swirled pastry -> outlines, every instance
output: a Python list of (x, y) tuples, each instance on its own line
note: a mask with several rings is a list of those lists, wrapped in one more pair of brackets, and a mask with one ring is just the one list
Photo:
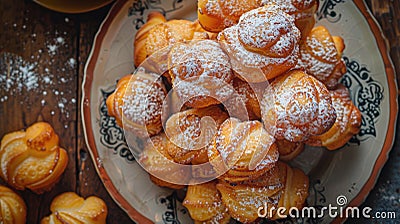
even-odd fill
[(343, 39), (337, 36), (332, 36), (326, 28), (322, 26), (319, 26), (312, 29), (311, 33), (307, 37), (305, 42), (300, 45), (300, 59), (297, 67), (305, 69), (306, 73), (313, 76), (323, 83), (330, 89), (336, 88), (338, 81), (346, 71), (346, 67), (341, 57), (345, 47)]
[(179, 42), (188, 41), (194, 39), (209, 39), (208, 33), (204, 30), (202, 28), (197, 21), (194, 22), (186, 20), (171, 20), (167, 21), (165, 17), (161, 13), (157, 12), (150, 12), (147, 19), (147, 22), (140, 28), (136, 34), (134, 42), (134, 58), (135, 66), (137, 67), (148, 57), (158, 51), (171, 45)]
[(183, 202), (183, 206), (187, 208), (191, 217), (198, 223), (228, 223), (230, 219), (227, 208), (222, 204), (221, 196), (216, 187), (216, 181), (207, 182), (207, 183), (192, 185), (188, 185), (186, 196)]
[(38, 122), (27, 128), (26, 132), (20, 131), (10, 133), (4, 136), (1, 142), (0, 153), (0, 162), (1, 168), (0, 177), (13, 187), (20, 190), (27, 188), (39, 194), (49, 190), (58, 182), (68, 163), (68, 155), (66, 151), (59, 147), (59, 138), (50, 124), (43, 122)]
[[(276, 219), (283, 218), (279, 215), (288, 215), (290, 208), (297, 208), (300, 210), (304, 205), (305, 201), (308, 196), (309, 179), (300, 169), (293, 168), (282, 162), (278, 162), (276, 166), (265, 174), (257, 179), (236, 183), (232, 183), (221, 181), (217, 184), (217, 188), (221, 194), (223, 203), (228, 209), (230, 215), (237, 220), (241, 222), (247, 223), (255, 221), (261, 215), (269, 219)], [(282, 214), (276, 212), (279, 207), (286, 208), (286, 211)]]
[(144, 71), (138, 70), (136, 74), (123, 77), (118, 83), (115, 92), (109, 96), (106, 102), (109, 115), (115, 117), (118, 125), (126, 130), (134, 133), (138, 136), (144, 138), (149, 135), (152, 136), (158, 133), (162, 130), (161, 117), (163, 110), (163, 102), (166, 97), (167, 92), (160, 78), (156, 74), (148, 73)]
[(284, 215), (288, 216), (291, 208), (296, 208), (301, 211), (309, 194), (308, 189), (309, 191), (309, 179), (304, 173), (304, 172), (299, 169), (291, 167), (285, 163), (279, 161), (277, 166), (279, 171), (279, 176), (282, 182), (281, 182), (283, 186), (280, 198), (277, 207), (282, 207), (286, 208), (285, 212), (281, 213), (276, 212), (271, 219), (277, 219), (284, 218), (280, 215)]
[[(282, 194), (283, 185), (280, 177), (278, 167), (274, 167), (264, 175), (254, 180), (235, 183), (220, 180), (217, 185), (217, 188), (221, 195), (223, 204), (228, 208), (228, 212), (231, 217), (243, 223), (250, 223), (259, 218), (258, 211), (260, 207), (266, 207), (268, 213), (272, 207), (277, 207)], [(266, 218), (272, 218), (274, 214), (266, 214)]]
[(261, 0), (263, 4), (270, 4), (272, 3), (277, 5), (284, 11), (295, 18), (295, 23), (301, 32), (303, 41), (315, 25), (315, 14), (318, 9), (319, 0)]
[(339, 85), (337, 89), (330, 91), (331, 99), (332, 97), (333, 107), (335, 108), (337, 115), (336, 120), (332, 127), (325, 133), (321, 135), (316, 136), (312, 136), (307, 142), (307, 144), (315, 146), (323, 146), (330, 150), (334, 150), (339, 148), (346, 144), (351, 138), (351, 137), (359, 132), (361, 125), (361, 113), (356, 106), (355, 106), (350, 98), (349, 90), (343, 85)]
[(10, 189), (4, 186), (0, 186), (0, 219), (1, 223), (8, 224), (25, 224), (26, 222), (27, 209), (24, 201), (20, 196)]
[(168, 139), (164, 133), (161, 133), (148, 139), (140, 156), (139, 162), (143, 167), (149, 174), (152, 181), (157, 185), (162, 187), (166, 187), (174, 189), (180, 189), (184, 187), (184, 185), (175, 183), (189, 182), (190, 177), (191, 173), (184, 169), (178, 164), (174, 162), (172, 157), (167, 153), (167, 148), (170, 147)]
[(74, 223), (97, 224), (105, 224), (108, 211), (107, 212), (107, 207), (103, 200), (95, 196), (91, 196), (85, 199), (79, 196), (73, 192), (65, 192), (55, 197), (52, 202), (50, 206), (51, 214), (41, 220), (41, 224), (64, 223)]
[(254, 83), (250, 84), (236, 77), (233, 82), (233, 87), (235, 92), (230, 99), (223, 103), (223, 104), (228, 112), (230, 117), (234, 117), (243, 120), (259, 120), (261, 117), (261, 113), (260, 104), (261, 98), (263, 91), (269, 83)]
[(204, 29), (208, 31), (217, 33), (228, 27), (235, 25), (239, 20), (240, 16), (244, 13), (256, 8), (260, 6), (260, 0), (246, 0), (242, 1), (236, 0), (198, 0), (198, 18), (201, 25)]
[(268, 79), (271, 79), (285, 72), (294, 67), (297, 63), (299, 50), (300, 32), (295, 25), (293, 17), (284, 12), (277, 5), (268, 5), (249, 11), (241, 16), (238, 24), (223, 30), (218, 36), (219, 41), (230, 57), (233, 70), (243, 79), (249, 82), (264, 82)]
[(169, 54), (168, 61), (168, 65), (172, 81), (173, 87), (181, 101), (190, 107), (198, 108), (202, 108), (218, 104), (226, 100), (233, 92), (232, 83), (234, 75), (232, 73), (228, 55), (226, 55), (217, 42), (210, 40), (201, 40), (185, 43), (179, 43), (173, 46)]
[(295, 18), (295, 23), (305, 38), (315, 24), (315, 19), (314, 15), (318, 7), (318, 0), (301, 1), (299, 0), (245, 0), (241, 1), (235, 0), (236, 1), (228, 0), (198, 0), (198, 17), (200, 23), (205, 30), (212, 32), (219, 32), (226, 28), (237, 24), (241, 15), (251, 10), (270, 4), (275, 4), (281, 8), (281, 9)]
[(300, 154), (304, 149), (304, 143), (302, 142), (291, 142), (284, 139), (282, 140), (277, 140), (276, 142), (278, 149), (279, 155), (279, 159), (283, 161), (288, 161), (292, 160)]
[(269, 85), (264, 94), (261, 104), (262, 120), (267, 131), (274, 135), (276, 139), (280, 140), (285, 139), (292, 142), (302, 142), (308, 139), (310, 136), (319, 135), (326, 132), (334, 124), (336, 117), (336, 113), (331, 100), (329, 92), (325, 86), (319, 81), (313, 77), (299, 70), (294, 70), (284, 75), (279, 77)]
[(241, 122), (235, 118), (228, 118), (221, 126), (214, 138), (213, 144), (209, 147), (208, 152), (209, 161), (221, 179), (233, 182), (243, 181), (244, 180), (255, 179), (264, 174), (274, 166), (279, 157), (276, 145), (274, 142), (275, 140), (263, 127), (261, 122), (257, 121), (249, 121)]
[(219, 127), (228, 117), (227, 113), (225, 112), (217, 106), (212, 106), (207, 108), (195, 109), (191, 109), (173, 114), (167, 121), (165, 127), (165, 132), (169, 138), (170, 143), (169, 144), (173, 146), (167, 147), (168, 154), (172, 157), (175, 162), (185, 164), (193, 163), (198, 164), (208, 162), (208, 159), (206, 146), (210, 145), (213, 137), (217, 131)]

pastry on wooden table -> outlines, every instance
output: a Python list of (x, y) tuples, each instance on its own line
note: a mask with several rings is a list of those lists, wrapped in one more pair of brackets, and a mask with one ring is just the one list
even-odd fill
[(52, 202), (50, 206), (51, 214), (41, 220), (41, 224), (71, 223), (99, 224), (105, 224), (107, 215), (107, 207), (103, 200), (95, 196), (90, 196), (85, 199), (79, 196), (73, 192), (65, 192), (55, 197)]
[(6, 224), (25, 224), (26, 222), (27, 209), (24, 201), (20, 196), (10, 189), (4, 186), (0, 186), (0, 222)]
[(319, 26), (312, 29), (311, 33), (306, 38), (305, 42), (300, 45), (300, 58), (297, 67), (305, 70), (307, 74), (312, 75), (320, 81), (324, 83), (329, 89), (334, 89), (338, 84), (340, 79), (346, 71), (346, 67), (341, 57), (345, 47), (343, 38), (336, 36), (332, 36), (326, 28), (322, 26)]
[(199, 164), (208, 162), (207, 150), (206, 147), (211, 144), (212, 140), (220, 125), (228, 118), (228, 114), (219, 107), (217, 106), (211, 106), (211, 107), (197, 109), (195, 108), (173, 114), (167, 121), (165, 127), (165, 132), (169, 138), (170, 144), (169, 142), (170, 147), (167, 147), (168, 154), (172, 157), (175, 162), (183, 164)]
[(307, 142), (307, 144), (315, 146), (323, 146), (330, 150), (338, 149), (345, 145), (352, 137), (360, 131), (361, 123), (361, 113), (357, 107), (355, 106), (350, 97), (349, 91), (344, 85), (339, 85), (337, 89), (330, 91), (331, 98), (335, 109), (337, 114), (336, 120), (332, 127), (328, 131), (323, 134), (316, 136), (312, 136)]
[(276, 140), (276, 142), (278, 149), (279, 155), (279, 159), (283, 161), (290, 161), (294, 159), (296, 157), (302, 152), (303, 152), (305, 145), (303, 142), (291, 142), (287, 140), (283, 139), (281, 140)]
[(201, 40), (185, 43), (178, 43), (172, 47), (168, 57), (168, 67), (172, 80), (173, 87), (181, 101), (190, 107), (198, 108), (202, 108), (218, 104), (228, 99), (233, 92), (232, 83), (234, 76), (232, 72), (229, 58), (216, 41), (208, 40)]
[(255, 179), (263, 175), (274, 166), (279, 157), (275, 140), (263, 127), (262, 123), (255, 120), (242, 122), (235, 118), (228, 118), (221, 126), (214, 138), (213, 144), (209, 147), (208, 152), (209, 161), (219, 176), (218, 178), (232, 182), (245, 181), (243, 180)]
[(230, 99), (223, 103), (230, 117), (234, 117), (243, 120), (260, 120), (261, 116), (260, 102), (262, 94), (264, 90), (268, 85), (268, 83), (254, 83), (250, 84), (236, 77), (233, 82), (233, 87), (235, 92)]
[(262, 120), (267, 131), (274, 135), (276, 139), (280, 140), (285, 139), (292, 142), (303, 142), (313, 136), (322, 134), (329, 130), (335, 121), (336, 115), (329, 92), (325, 85), (313, 77), (299, 70), (293, 70), (277, 78), (269, 85), (264, 94), (261, 104)]
[(167, 95), (167, 91), (160, 77), (153, 73), (149, 73), (144, 71), (139, 70), (133, 75), (128, 75), (120, 79), (114, 92), (107, 98), (106, 102), (109, 115), (116, 118), (116, 123), (121, 127), (139, 137), (144, 138), (155, 135), (162, 130), (161, 116), (163, 112), (163, 102)]
[(0, 150), (0, 164), (2, 168), (0, 174), (1, 178), (14, 188), (20, 190), (29, 189), (39, 194), (49, 190), (56, 184), (67, 166), (68, 160), (68, 155), (66, 151), (59, 146), (59, 138), (50, 124), (43, 122), (38, 122), (27, 128), (26, 131), (18, 131), (7, 134), (2, 138)]
[(168, 154), (167, 147), (171, 147), (169, 141), (164, 133), (159, 134), (147, 140), (142, 153), (141, 151), (139, 162), (149, 174), (152, 182), (159, 186), (164, 187), (175, 189), (180, 189), (186, 186), (182, 184), (175, 184), (180, 183), (188, 182), (191, 174), (191, 170), (183, 169), (182, 166), (173, 161), (173, 158)]
[(192, 219), (197, 223), (229, 223), (230, 217), (227, 209), (222, 203), (221, 196), (216, 187), (217, 181), (213, 181), (201, 184), (191, 185), (188, 186), (186, 196), (182, 204), (187, 208)]
[(248, 82), (264, 82), (268, 79), (274, 78), (282, 74), (292, 68), (297, 64), (299, 51), (299, 43), (301, 35), (299, 30), (295, 25), (293, 17), (283, 11), (276, 5), (268, 5), (250, 11), (243, 14), (240, 18), (238, 24), (223, 30), (218, 36), (219, 41), (230, 57), (233, 70), (242, 79)]

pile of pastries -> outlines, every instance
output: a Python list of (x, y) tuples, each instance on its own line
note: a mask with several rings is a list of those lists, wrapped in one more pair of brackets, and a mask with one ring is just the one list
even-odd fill
[(347, 70), (341, 58), (345, 47), (343, 38), (333, 35), (323, 26), (315, 27), (315, 13), (318, 8), (318, 0), (258, 0), (252, 1), (198, 0), (198, 21), (166, 20), (162, 14), (155, 12), (150, 13), (146, 24), (138, 31), (134, 40), (134, 63), (139, 69), (132, 75), (128, 75), (118, 81), (116, 90), (107, 100), (108, 111), (126, 131), (146, 140), (138, 162), (149, 172), (151, 180), (157, 185), (177, 189), (187, 187), (187, 193), (183, 203), (196, 223), (228, 223), (231, 217), (246, 224), (259, 219), (258, 209), (263, 206), (287, 209), (285, 215), (267, 211), (265, 215), (268, 219), (278, 219), (287, 214), (291, 207), (303, 208), (308, 195), (309, 179), (302, 170), (292, 167), (286, 163), (301, 153), (305, 145), (320, 146), (332, 150), (341, 148), (353, 135), (358, 133), (361, 123), (361, 114), (350, 98), (349, 90), (338, 82)]

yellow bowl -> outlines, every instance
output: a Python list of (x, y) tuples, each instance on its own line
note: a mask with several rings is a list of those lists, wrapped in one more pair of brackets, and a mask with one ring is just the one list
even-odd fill
[(33, 1), (45, 7), (55, 11), (66, 13), (81, 13), (91, 11), (97, 9), (106, 5), (112, 2), (114, 0), (35, 0)]

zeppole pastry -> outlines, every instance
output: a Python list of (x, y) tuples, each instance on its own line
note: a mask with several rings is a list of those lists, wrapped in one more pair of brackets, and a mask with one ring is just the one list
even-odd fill
[(210, 40), (201, 40), (185, 43), (180, 43), (173, 45), (168, 57), (168, 67), (172, 80), (174, 90), (182, 102), (189, 107), (202, 108), (218, 104), (228, 99), (234, 91), (231, 85), (234, 77), (231, 68), (228, 55), (226, 55), (217, 42)]
[(302, 142), (291, 142), (285, 139), (281, 140), (277, 140), (276, 142), (278, 149), (279, 155), (279, 159), (282, 161), (290, 161), (292, 160), (300, 154), (304, 149), (304, 143)]
[(274, 135), (276, 139), (280, 140), (285, 139), (292, 142), (301, 142), (305, 141), (311, 136), (319, 135), (325, 133), (334, 124), (336, 117), (336, 113), (332, 103), (328, 89), (319, 81), (313, 77), (299, 70), (293, 70), (284, 75), (277, 78), (269, 85), (264, 94), (261, 105), (262, 120), (267, 131)]
[(228, 114), (219, 107), (217, 106), (212, 106), (210, 107), (197, 109), (195, 108), (173, 114), (167, 121), (165, 127), (165, 132), (167, 135), (172, 146), (167, 148), (168, 154), (172, 157), (175, 162), (185, 164), (193, 163), (198, 164), (208, 162), (207, 150), (206, 147), (212, 143), (212, 140), (220, 125), (228, 118)]
[(255, 120), (242, 122), (235, 118), (228, 118), (221, 126), (214, 138), (213, 144), (209, 147), (208, 152), (209, 161), (219, 176), (218, 178), (231, 182), (235, 182), (252, 179), (256, 179), (264, 174), (274, 166), (279, 157), (275, 140), (263, 127), (261, 122)]
[(38, 122), (27, 128), (26, 131), (18, 131), (7, 134), (2, 138), (0, 150), (0, 164), (2, 168), (0, 173), (0, 177), (10, 185), (19, 190), (29, 189), (36, 193), (40, 194), (51, 189), (58, 181), (67, 166), (68, 160), (68, 156), (67, 151), (59, 147), (59, 138), (50, 124), (43, 122)]
[(346, 67), (341, 57), (344, 49), (345, 48), (344, 41), (340, 36), (332, 36), (326, 28), (322, 26), (319, 26), (312, 29), (311, 33), (307, 37), (305, 42), (300, 45), (300, 58), (297, 67), (302, 68), (306, 71), (306, 73), (313, 76), (323, 83), (330, 89), (336, 88), (339, 80), (346, 71)]
[(188, 209), (190, 215), (195, 221), (195, 223), (229, 223), (230, 217), (227, 209), (222, 203), (221, 196), (216, 187), (217, 181), (213, 181), (201, 184), (191, 185), (188, 186), (186, 196), (182, 204)]
[(165, 49), (169, 46), (179, 42), (188, 41), (195, 39), (208, 39), (210, 38), (208, 34), (200, 25), (197, 20), (194, 22), (186, 20), (171, 20), (167, 21), (161, 13), (157, 12), (150, 12), (147, 21), (137, 32), (134, 41), (134, 63), (137, 68), (146, 58), (161, 50), (164, 51), (158, 55), (154, 55), (151, 59), (162, 72), (166, 71), (166, 67), (162, 64), (166, 64), (167, 55), (168, 49)]
[(268, 5), (249, 11), (241, 16), (238, 24), (223, 30), (218, 36), (219, 41), (230, 57), (233, 70), (242, 79), (248, 82), (264, 82), (268, 79), (278, 76), (292, 68), (297, 64), (299, 51), (300, 31), (295, 25), (293, 17), (283, 11), (276, 5)]
[(251, 10), (270, 4), (276, 4), (285, 12), (294, 17), (296, 26), (300, 29), (302, 36), (306, 36), (315, 24), (315, 17), (314, 15), (318, 8), (318, 0), (301, 1), (297, 0), (246, 0), (242, 1), (222, 0), (198, 0), (198, 17), (200, 23), (205, 30), (212, 32), (219, 32), (226, 28), (237, 24), (241, 15)]
[(239, 20), (240, 16), (244, 13), (256, 8), (260, 6), (260, 0), (246, 0), (242, 1), (220, 0), (198, 0), (198, 18), (201, 25), (204, 29), (208, 31), (217, 33), (228, 27), (235, 25)]
[[(279, 171), (277, 165), (274, 168), (258, 178), (251, 181), (247, 181), (235, 183), (231, 183), (226, 181), (220, 180), (217, 185), (217, 188), (220, 193), (223, 204), (228, 208), (228, 212), (231, 217), (243, 223), (250, 223), (259, 218), (258, 211), (261, 207), (267, 206), (268, 208), (277, 207), (282, 194), (283, 186)], [(274, 214), (266, 214), (266, 218), (272, 218)]]
[[(302, 209), (308, 196), (309, 180), (307, 176), (299, 169), (293, 168), (282, 162), (278, 162), (276, 166), (265, 174), (257, 179), (233, 184), (225, 181), (219, 181), (217, 188), (221, 194), (223, 203), (228, 209), (230, 215), (235, 219), (241, 222), (246, 223), (253, 222), (261, 215), (266, 218), (272, 220), (281, 218), (277, 212), (277, 208), (287, 208), (283, 215), (288, 215), (290, 208), (295, 208)], [(273, 207), (276, 209), (271, 209)]]
[(144, 138), (148, 136), (152, 136), (158, 133), (162, 130), (161, 117), (163, 110), (163, 102), (167, 95), (167, 92), (162, 81), (156, 74), (150, 73), (139, 70), (135, 74), (124, 77), (118, 82), (115, 92), (109, 96), (106, 102), (109, 115), (115, 117), (118, 125), (126, 130), (134, 133), (138, 136)]
[(343, 85), (339, 85), (337, 89), (330, 91), (331, 99), (332, 97), (333, 107), (335, 108), (337, 115), (336, 120), (332, 127), (328, 131), (323, 134), (316, 136), (312, 136), (307, 142), (307, 144), (315, 146), (323, 146), (330, 150), (334, 150), (339, 148), (346, 144), (351, 138), (351, 137), (359, 132), (361, 125), (361, 113), (357, 107), (355, 106), (350, 98), (349, 90)]
[(295, 23), (301, 32), (302, 36), (302, 40), (304, 40), (314, 26), (315, 24), (315, 14), (318, 9), (319, 0), (261, 0), (263, 4), (269, 4), (273, 3), (277, 5), (284, 11), (295, 18)]
[(169, 141), (164, 133), (161, 133), (148, 139), (140, 156), (139, 162), (143, 167), (149, 174), (152, 181), (157, 185), (162, 187), (166, 187), (174, 189), (180, 189), (184, 187), (184, 185), (175, 183), (188, 182), (191, 174), (191, 170), (185, 169), (181, 166), (173, 161), (173, 158), (169, 155), (167, 151), (167, 147), (170, 147)]
[(51, 214), (41, 220), (41, 224), (68, 223), (102, 224), (105, 224), (108, 211), (107, 212), (107, 207), (103, 200), (95, 196), (91, 196), (85, 199), (79, 196), (73, 192), (65, 192), (55, 197), (52, 202), (50, 206)]
[(259, 120), (261, 117), (260, 102), (262, 94), (268, 83), (254, 83), (250, 84), (236, 77), (233, 82), (233, 87), (235, 92), (230, 99), (223, 103), (223, 104), (228, 112), (230, 117), (234, 117), (244, 121), (245, 120)]
[(10, 189), (4, 186), (0, 186), (0, 222), (6, 224), (25, 224), (26, 222), (27, 209), (24, 200), (17, 194)]

